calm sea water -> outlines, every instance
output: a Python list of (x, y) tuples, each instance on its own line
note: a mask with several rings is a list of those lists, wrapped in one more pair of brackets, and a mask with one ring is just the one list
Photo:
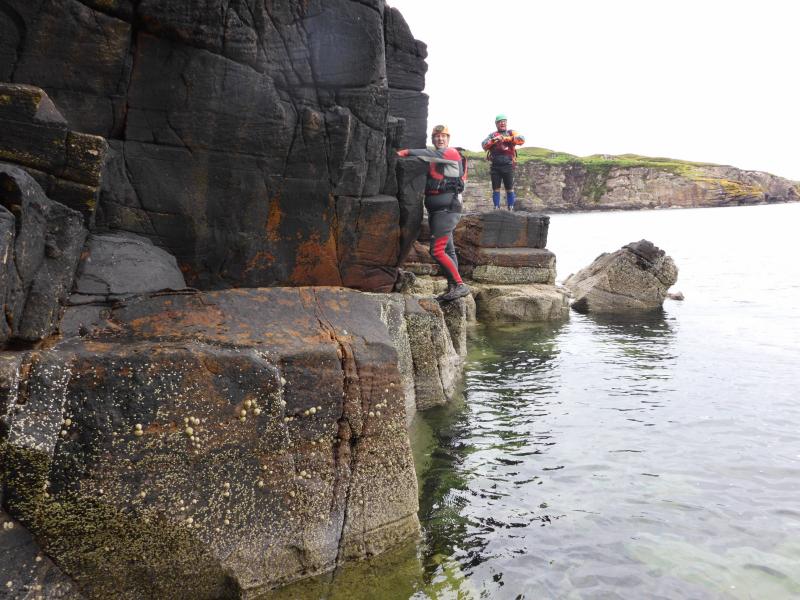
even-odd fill
[(525, 327), (479, 328), (473, 333), (462, 400), (418, 416), (413, 429), (424, 539), (379, 559), (350, 568), (285, 597), (459, 599), (465, 598), (779, 599), (800, 597), (800, 282), (800, 265), (795, 242), (800, 216), (800, 204), (750, 207), (561, 215), (552, 216), (548, 247), (557, 254), (559, 281), (605, 252), (646, 237), (673, 257), (681, 272), (675, 289), (684, 292), (685, 302), (667, 301), (659, 314), (626, 318), (604, 318), (572, 314), (567, 322)]

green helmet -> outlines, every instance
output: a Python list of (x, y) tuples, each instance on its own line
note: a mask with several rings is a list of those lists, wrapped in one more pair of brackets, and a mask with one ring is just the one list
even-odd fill
[(495, 122), (501, 121), (503, 120), (507, 120), (507, 116), (505, 114), (501, 113), (495, 117)]

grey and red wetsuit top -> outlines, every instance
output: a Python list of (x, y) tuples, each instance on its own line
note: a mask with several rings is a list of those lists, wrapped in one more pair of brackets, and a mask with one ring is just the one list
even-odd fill
[(429, 163), (425, 194), (425, 207), (430, 212), (445, 210), (452, 210), (456, 208), (460, 211), (460, 205), (454, 198), (463, 191), (467, 177), (466, 168), (459, 151), (451, 147), (441, 149), (408, 149), (409, 156), (417, 157)]

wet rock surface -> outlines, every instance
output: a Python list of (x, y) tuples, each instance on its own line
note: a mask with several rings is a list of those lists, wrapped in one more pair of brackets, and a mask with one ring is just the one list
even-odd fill
[(339, 562), (374, 554), (417, 533), (416, 482), (406, 429), (405, 397), (395, 349), (377, 297), (342, 289), (318, 288), (271, 289), (142, 297), (110, 308), (84, 337), (63, 340), (51, 348), (25, 352), (6, 365), (1, 451), (5, 509), (34, 534), (44, 549), (90, 597), (154, 597), (199, 598), (237, 597), (334, 568)]
[(663, 251), (647, 240), (641, 240), (628, 244), (615, 252), (601, 254), (592, 264), (567, 278), (563, 285), (572, 292), (574, 299), (571, 307), (578, 312), (609, 313), (654, 310), (660, 309), (670, 287), (677, 282), (678, 270), (672, 259)]
[(28, 342), (35, 342), (52, 334), (58, 326), (62, 304), (70, 290), (84, 240), (87, 233), (80, 213), (46, 197), (41, 187), (25, 170), (7, 163), (0, 163), (0, 243), (3, 259), (0, 269), (0, 297), (3, 303), (3, 317), (0, 321), (0, 344), (12, 338)]
[[(90, 135), (73, 130), (45, 92), (37, 87), (3, 82), (0, 75), (0, 128), (4, 132), (0, 139), (0, 160), (23, 169), (41, 186), (43, 193), (53, 200), (81, 213), (86, 227), (94, 225), (94, 213), (99, 198), (101, 174), (107, 154), (107, 142), (101, 137)], [(7, 14), (14, 14), (12, 8), (10, 13), (0, 11), (0, 34), (6, 33), (5, 19)], [(4, 59), (0, 53), (0, 64)]]
[[(0, 509), (0, 598), (11, 600), (34, 600), (38, 598), (45, 600), (85, 600), (85, 596), (80, 593), (74, 583), (45, 555), (27, 530)], [(0, 492), (0, 502), (3, 496)]]
[(174, 257), (156, 246), (147, 238), (130, 234), (91, 234), (87, 239), (76, 274), (70, 304), (81, 304), (93, 302), (110, 302), (142, 294), (170, 290), (181, 290), (187, 287)]
[(462, 360), (453, 344), (441, 307), (433, 298), (406, 296), (406, 316), (408, 333), (413, 357), (416, 407), (421, 410), (446, 403), (452, 399), (461, 376)]
[(567, 294), (553, 285), (537, 284), (521, 284), (517, 285), (501, 284), (482, 284), (473, 285), (478, 321), (488, 323), (518, 323), (560, 320), (566, 319), (569, 314), (569, 303)]
[[(205, 289), (275, 285), (346, 285), (368, 290), (390, 291), (399, 259), (397, 246), (377, 247), (370, 239), (396, 236), (398, 202), (386, 200), (398, 192), (393, 147), (424, 145), (428, 98), (423, 94), (426, 46), (414, 39), (399, 12), (379, 1), (335, 0), (290, 1), (278, 3), (182, 0), (113, 1), (8, 0), (0, 14), (0, 79), (38, 86), (39, 91), (13, 86), (12, 114), (0, 104), (0, 120), (8, 133), (0, 144), (0, 160), (10, 160), (31, 170), (51, 197), (81, 211), (91, 225), (145, 236), (176, 257), (188, 285)], [(84, 160), (84, 154), (106, 155), (104, 138), (108, 139), (108, 157), (100, 180), (101, 161)], [(38, 159), (57, 132), (60, 147)], [(57, 193), (63, 187), (76, 197)]]

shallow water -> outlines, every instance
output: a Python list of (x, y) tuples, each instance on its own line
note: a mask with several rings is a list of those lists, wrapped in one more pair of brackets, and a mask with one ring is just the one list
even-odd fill
[(465, 375), (464, 399), (419, 415), (413, 429), (424, 539), (379, 559), (349, 568), (285, 597), (330, 598), (800, 598), (800, 402), (795, 388), (800, 372), (800, 268), (793, 239), (800, 219), (800, 204), (752, 207), (563, 215), (552, 216), (548, 247), (558, 255), (559, 279), (590, 263), (599, 254), (645, 237), (672, 255), (681, 272), (675, 288), (686, 294), (685, 302), (667, 301), (661, 313), (631, 318), (603, 318), (574, 314), (564, 323), (474, 330)]

